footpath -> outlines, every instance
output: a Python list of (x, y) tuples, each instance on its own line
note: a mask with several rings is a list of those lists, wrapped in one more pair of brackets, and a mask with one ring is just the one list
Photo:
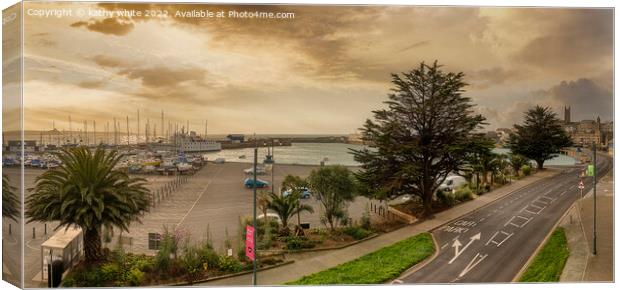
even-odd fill
[(577, 201), (565, 216), (559, 225), (565, 228), (570, 254), (560, 278), (560, 282), (578, 282), (582, 281), (595, 282), (613, 282), (613, 172), (610, 172), (597, 182), (597, 255), (593, 255), (593, 191), (588, 192), (583, 199)]
[[(287, 260), (294, 260), (295, 262), (287, 265), (258, 272), (257, 281), (259, 285), (278, 285), (301, 278), (307, 275), (330, 268), (375, 251), (417, 234), (430, 231), (446, 223), (478, 209), (511, 193), (516, 190), (533, 183), (560, 173), (560, 169), (547, 169), (536, 174), (511, 183), (486, 194), (482, 195), (477, 198), (436, 214), (433, 218), (418, 222), (388, 233), (382, 234), (374, 238), (345, 248), (334, 250), (315, 252), (296, 253), (286, 255)], [(223, 285), (252, 285), (252, 274), (243, 275), (196, 284), (195, 286), (204, 285), (210, 286)]]

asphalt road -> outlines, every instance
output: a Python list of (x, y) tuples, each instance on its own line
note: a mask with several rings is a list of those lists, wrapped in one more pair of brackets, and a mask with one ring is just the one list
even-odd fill
[[(423, 267), (402, 279), (402, 283), (465, 283), (488, 282), (511, 282), (529, 258), (551, 230), (557, 221), (580, 195), (578, 187), (579, 175), (584, 166), (564, 167), (561, 174), (524, 187), (491, 204), (439, 228), (432, 232), (439, 246), (439, 251), (436, 257)], [(603, 176), (612, 166), (612, 159), (603, 155), (598, 155), (597, 159), (599, 176)], [(592, 188), (592, 178), (584, 178), (585, 194)]]

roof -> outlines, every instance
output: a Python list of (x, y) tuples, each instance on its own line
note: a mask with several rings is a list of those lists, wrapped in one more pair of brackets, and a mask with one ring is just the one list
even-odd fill
[(67, 247), (74, 239), (82, 233), (81, 228), (73, 227), (75, 228), (70, 228), (66, 230), (59, 230), (51, 237), (42, 244), (41, 247), (54, 248), (58, 248), (63, 249)]

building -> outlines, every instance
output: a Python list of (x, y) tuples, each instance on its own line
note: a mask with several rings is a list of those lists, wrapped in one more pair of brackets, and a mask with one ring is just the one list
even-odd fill
[(242, 134), (231, 134), (227, 135), (228, 142), (229, 141), (233, 143), (244, 143), (245, 141), (245, 136)]
[[(36, 141), (32, 140), (24, 140), (23, 145), (24, 148), (24, 152), (29, 153), (39, 152), (39, 151), (43, 149), (44, 148), (38, 148), (41, 146), (37, 146)], [(11, 140), (13, 141), (8, 141), (8, 145), (6, 149), (9, 152), (21, 152), (22, 142), (18, 140)]]
[(600, 117), (595, 120), (583, 120), (576, 122), (571, 122), (571, 107), (564, 107), (564, 117), (563, 128), (572, 140), (575, 145), (579, 146), (583, 146), (594, 143), (600, 146), (608, 146), (608, 142), (613, 139), (613, 121), (605, 122), (601, 122)]

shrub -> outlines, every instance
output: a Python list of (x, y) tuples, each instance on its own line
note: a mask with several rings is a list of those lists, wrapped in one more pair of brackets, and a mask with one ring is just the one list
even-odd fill
[(119, 265), (117, 263), (111, 262), (113, 263), (106, 263), (101, 266), (101, 270), (102, 278), (107, 281), (111, 281), (122, 280), (122, 276), (123, 274), (121, 270)]
[(455, 191), (454, 195), (454, 199), (457, 201), (461, 202), (471, 200), (473, 199), (473, 191), (467, 186), (463, 186)]
[(370, 230), (371, 226), (371, 221), (369, 205), (367, 203), (366, 206), (361, 218), (360, 219), (360, 225), (363, 229)]
[(531, 173), (531, 166), (527, 165), (523, 165), (521, 168), (521, 172), (526, 176), (529, 176)]
[(343, 233), (344, 233), (352, 237), (357, 240), (360, 240), (365, 238), (371, 235), (373, 233), (372, 232), (361, 227), (347, 227), (343, 229)]
[(66, 277), (61, 283), (61, 287), (66, 288), (73, 287), (77, 286), (76, 283), (75, 279), (71, 277)]
[(285, 238), (286, 249), (292, 250), (296, 250), (314, 248), (316, 244), (314, 243), (316, 242), (309, 240), (307, 237), (289, 236)]
[(239, 272), (243, 270), (243, 264), (239, 262), (239, 261), (231, 257), (227, 256), (220, 256), (219, 259), (219, 269), (226, 272), (233, 272), (231, 273)]
[(127, 274), (127, 282), (132, 286), (141, 286), (144, 279), (145, 274), (137, 268), (132, 268)]
[(153, 258), (145, 255), (133, 255), (129, 257), (128, 262), (128, 267), (132, 268), (136, 268), (143, 272), (149, 272), (153, 270)]
[(438, 190), (436, 193), (437, 200), (442, 204), (449, 206), (455, 205), (456, 201), (453, 194), (451, 192), (447, 192), (442, 190)]
[(208, 268), (212, 269), (219, 268), (219, 256), (215, 251), (210, 244), (211, 243), (204, 243), (200, 249), (199, 249), (198, 253), (200, 257), (200, 261), (204, 269), (204, 264), (207, 264)]
[(185, 248), (181, 257), (181, 263), (185, 272), (188, 281), (191, 282), (195, 281), (202, 273), (204, 269), (203, 262), (201, 259), (201, 256), (199, 252), (195, 247), (187, 245)]

